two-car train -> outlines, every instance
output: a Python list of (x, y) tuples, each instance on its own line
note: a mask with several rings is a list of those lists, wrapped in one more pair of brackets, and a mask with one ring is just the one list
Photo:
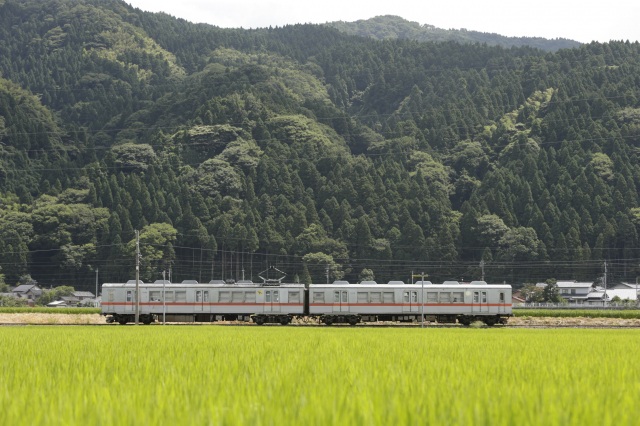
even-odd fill
[(510, 285), (490, 285), (483, 281), (460, 283), (456, 281), (447, 281), (441, 284), (433, 284), (428, 281), (409, 284), (396, 280), (383, 285), (369, 280), (354, 285), (344, 281), (337, 281), (332, 284), (285, 284), (278, 281), (258, 283), (247, 281), (230, 282), (216, 281), (201, 284), (196, 281), (139, 283), (140, 301), (136, 297), (136, 281), (132, 280), (126, 283), (102, 284), (102, 315), (107, 316), (107, 322), (129, 323), (134, 321), (137, 307), (140, 322), (147, 324), (159, 320), (176, 322), (252, 321), (259, 325), (270, 323), (288, 324), (295, 318), (312, 318), (326, 324), (347, 323), (352, 325), (382, 321), (416, 322), (421, 320), (468, 325), (475, 321), (481, 321), (490, 326), (499, 323), (505, 323), (512, 314), (512, 289)]

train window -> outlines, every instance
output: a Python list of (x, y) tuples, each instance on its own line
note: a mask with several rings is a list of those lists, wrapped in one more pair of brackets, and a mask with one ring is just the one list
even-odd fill
[(392, 292), (384, 292), (383, 295), (383, 299), (384, 303), (394, 303), (394, 293)]
[(334, 303), (339, 303), (340, 301), (340, 292), (338, 291), (334, 291)]
[(417, 291), (412, 291), (411, 294), (411, 303), (418, 303)]
[(452, 295), (453, 299), (453, 303), (463, 303), (464, 301), (464, 292), (453, 292)]
[(482, 303), (487, 303), (487, 293), (483, 291), (482, 294)]
[(186, 293), (186, 291), (175, 291), (175, 301), (178, 302), (186, 302), (187, 298)]
[(275, 290), (273, 292), (273, 303), (278, 303), (280, 302), (279, 295), (279, 291)]
[(313, 302), (316, 303), (324, 303), (325, 301), (325, 297), (324, 292), (314, 292), (313, 295)]
[(347, 293), (348, 292), (344, 291), (342, 293), (342, 303), (346, 303), (348, 302)]
[(408, 303), (410, 302), (409, 293), (410, 292), (406, 291), (403, 294), (403, 299), (404, 303)]
[(504, 303), (505, 301), (505, 295), (502, 291), (499, 295), (499, 299), (500, 303)]
[(436, 292), (427, 292), (427, 303), (437, 303), (438, 301), (438, 293)]
[(209, 291), (204, 291), (203, 294), (203, 301), (205, 302), (209, 302)]
[(381, 303), (382, 299), (381, 298), (381, 293), (379, 292), (371, 292), (370, 295), (370, 299), (371, 303)]
[(479, 303), (479, 292), (474, 292), (473, 301), (475, 303)]
[(166, 291), (165, 294), (165, 301), (169, 302), (173, 302), (174, 300), (174, 291)]
[(196, 300), (194, 300), (198, 303), (202, 302), (202, 291), (198, 291), (200, 290), (196, 291)]
[(220, 291), (219, 294), (219, 302), (230, 302), (231, 298), (231, 293), (228, 291)]
[(128, 302), (132, 302), (133, 298), (132, 295), (132, 291), (127, 291), (126, 294), (126, 301)]
[(233, 291), (232, 293), (232, 297), (231, 302), (236, 303), (243, 303), (244, 301), (244, 292), (242, 291)]
[(357, 302), (360, 303), (368, 303), (368, 292), (357, 292)]
[(299, 303), (300, 301), (300, 292), (296, 291), (294, 292), (289, 292), (288, 297), (289, 295), (288, 302), (291, 303)]
[(158, 301), (162, 301), (161, 295), (161, 291), (157, 290), (159, 291), (150, 291), (149, 294), (149, 301), (152, 302)]
[(450, 303), (451, 299), (451, 293), (447, 292), (443, 292), (441, 293), (440, 294), (440, 303)]
[(271, 290), (270, 292), (269, 290), (265, 292), (265, 302), (267, 303), (271, 303)]
[(255, 303), (256, 301), (256, 295), (255, 291), (247, 291), (249, 292), (245, 292), (245, 299), (246, 303)]

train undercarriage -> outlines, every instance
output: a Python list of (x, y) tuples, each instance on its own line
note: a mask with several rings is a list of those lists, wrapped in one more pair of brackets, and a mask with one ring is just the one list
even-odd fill
[[(422, 321), (422, 315), (369, 315), (347, 314), (325, 314), (318, 318), (319, 322), (329, 325), (336, 324), (349, 324), (354, 326), (360, 323), (387, 322), (413, 323)], [(424, 322), (432, 322), (442, 324), (454, 324), (458, 323), (467, 326), (479, 321), (489, 326), (493, 326), (497, 324), (507, 324), (508, 316), (502, 315), (424, 315)]]
[[(289, 325), (295, 317), (290, 314), (272, 314), (228, 314), (224, 315), (208, 314), (167, 314), (164, 319), (166, 322), (177, 323), (194, 323), (203, 322), (208, 323), (222, 321), (234, 321), (247, 322), (251, 321), (258, 325), (271, 324)], [(366, 315), (337, 313), (339, 314), (326, 314), (314, 317), (317, 321), (326, 325), (341, 324), (348, 324), (354, 326), (360, 323), (389, 322), (412, 323), (421, 322), (423, 318), (419, 315)], [(424, 321), (442, 324), (454, 324), (458, 323), (465, 326), (469, 326), (476, 322), (481, 322), (489, 326), (493, 326), (497, 324), (506, 324), (509, 316), (501, 315), (424, 315)], [(105, 319), (107, 323), (118, 323), (122, 325), (135, 322), (135, 314), (113, 314)], [(139, 322), (146, 325), (156, 322), (163, 322), (163, 316), (152, 314), (139, 314)]]

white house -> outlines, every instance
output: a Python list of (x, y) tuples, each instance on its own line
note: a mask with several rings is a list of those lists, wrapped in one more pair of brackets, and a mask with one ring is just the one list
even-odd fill
[(562, 281), (557, 281), (556, 285), (557, 285), (560, 296), (562, 297), (570, 303), (574, 303), (578, 304), (585, 303), (591, 291), (593, 286), (593, 282)]
[(595, 291), (589, 293), (588, 298), (586, 304), (591, 305), (597, 305), (602, 306), (605, 302), (610, 303), (616, 296), (622, 301), (626, 300), (637, 301), (638, 299), (638, 294), (634, 288), (621, 288), (617, 286), (610, 289), (605, 290), (600, 287)]

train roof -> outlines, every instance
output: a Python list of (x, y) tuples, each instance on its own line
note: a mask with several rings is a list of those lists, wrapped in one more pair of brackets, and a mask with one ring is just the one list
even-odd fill
[[(343, 284), (343, 282), (331, 284), (311, 284), (309, 288), (392, 288), (402, 287), (407, 288), (422, 288), (422, 282), (420, 281), (412, 284), (395, 281), (385, 284), (381, 284), (365, 282), (359, 283), (349, 283)], [(436, 284), (429, 281), (424, 281), (425, 288), (466, 288), (491, 289), (502, 288), (500, 289), (513, 288), (508, 284), (488, 284), (484, 282), (460, 283), (456, 281), (447, 281), (441, 284)]]
[[(153, 283), (144, 283), (143, 281), (139, 281), (139, 285), (148, 288), (227, 288), (231, 289), (236, 288), (253, 288), (272, 287), (276, 288), (281, 287), (304, 287), (304, 284), (292, 283), (283, 283), (275, 285), (271, 284), (255, 283), (249, 281), (233, 283), (226, 283), (222, 280), (208, 283), (198, 283), (197, 281), (193, 281), (177, 283), (171, 283), (167, 281), (163, 282), (160, 280)], [(126, 283), (105, 283), (101, 286), (109, 288), (114, 288), (135, 287), (135, 280), (131, 280)]]
[[(180, 283), (172, 283), (168, 281), (157, 280), (153, 283), (146, 283), (140, 280), (138, 285), (148, 288), (227, 288), (231, 289), (235, 288), (290, 287), (296, 288), (305, 287), (305, 284), (297, 283), (255, 283), (251, 281), (226, 282), (222, 280), (213, 280), (208, 283), (199, 283), (194, 280), (186, 280)], [(350, 283), (347, 281), (337, 281), (331, 284), (310, 284), (310, 288), (395, 288), (399, 287), (408, 288), (421, 288), (423, 285), (421, 281), (413, 283), (405, 283), (402, 281), (391, 281), (387, 283), (378, 283), (374, 281), (364, 281), (360, 283)], [(424, 281), (424, 287), (435, 288), (477, 288), (502, 289), (511, 288), (510, 284), (488, 284), (484, 281), (473, 281), (469, 283), (462, 283), (455, 281), (446, 281), (440, 284)], [(125, 283), (105, 283), (101, 286), (108, 288), (131, 288), (135, 287), (135, 280), (130, 280)]]

